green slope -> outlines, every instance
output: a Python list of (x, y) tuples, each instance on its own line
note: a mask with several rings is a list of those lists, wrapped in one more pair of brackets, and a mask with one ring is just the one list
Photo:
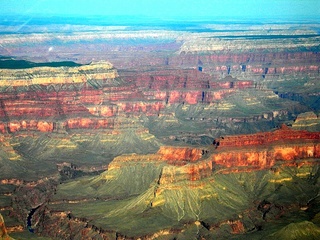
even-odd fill
[(315, 240), (320, 239), (320, 227), (315, 225), (311, 222), (305, 221), (302, 222), (289, 224), (280, 230), (269, 236), (265, 239), (270, 239), (293, 240), (297, 239), (302, 240)]
[[(49, 209), (56, 210), (71, 211), (75, 216), (88, 219), (91, 223), (104, 229), (117, 231), (127, 236), (143, 236), (153, 234), (159, 231), (169, 231), (168, 236), (175, 236), (182, 240), (186, 237), (185, 233), (189, 231), (197, 236), (203, 235), (208, 239), (219, 236), (232, 236), (232, 230), (226, 222), (231, 221), (241, 221), (246, 231), (252, 230), (258, 237), (269, 235), (291, 221), (287, 212), (299, 212), (299, 206), (304, 206), (311, 202), (308, 213), (302, 212), (297, 219), (308, 220), (313, 215), (312, 206), (320, 200), (318, 197), (320, 184), (319, 179), (320, 172), (319, 167), (303, 166), (301, 168), (278, 166), (276, 170), (265, 170), (250, 172), (242, 172), (226, 174), (213, 173), (212, 176), (199, 181), (193, 181), (183, 180), (175, 183), (161, 184), (157, 182), (161, 169), (166, 165), (155, 162), (142, 161), (131, 163), (126, 162), (122, 166), (103, 173), (98, 177), (79, 179), (59, 186), (57, 193), (54, 198), (55, 204), (50, 205)], [(61, 202), (62, 199), (83, 199), (87, 197), (92, 198), (76, 203)], [(277, 228), (273, 226), (277, 222), (278, 216), (284, 216)], [(258, 207), (264, 203), (269, 209)], [(257, 232), (258, 227), (264, 231)], [(93, 195), (99, 199), (92, 199)]]

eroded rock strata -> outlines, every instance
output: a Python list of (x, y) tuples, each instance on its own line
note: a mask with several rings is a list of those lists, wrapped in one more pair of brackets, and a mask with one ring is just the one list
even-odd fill
[[(250, 27), (243, 25), (205, 25), (203, 31), (147, 30), (137, 31), (124, 27), (106, 27), (86, 26), (83, 31), (76, 26), (68, 26), (74, 30), (72, 35), (49, 25), (45, 32), (40, 25), (36, 34), (18, 33), (7, 26), (8, 33), (0, 36), (0, 54), (43, 63), (29, 63), (29, 67), (5, 68), (0, 69), (0, 164), (1, 170), (0, 211), (6, 220), (8, 233), (34, 240), (39, 235), (60, 239), (155, 239), (159, 238), (174, 239), (221, 239), (258, 236), (265, 239), (283, 235), (300, 225), (308, 228), (310, 236), (319, 236), (319, 91), (319, 45), (318, 24), (299, 25), (263, 24)], [(287, 226), (293, 217), (302, 222)], [(282, 126), (283, 122), (292, 125), (292, 129)], [(22, 64), (11, 59), (8, 64)], [(7, 59), (0, 57), (1, 64)], [(60, 60), (69, 62), (52, 63)]]
[[(270, 90), (261, 90), (253, 80), (240, 80), (228, 76), (218, 81), (210, 75), (194, 69), (184, 70), (168, 70), (148, 71), (144, 73), (128, 72), (121, 74), (121, 78), (117, 77), (119, 73), (108, 63), (99, 63), (78, 67), (56, 68), (42, 67), (23, 70), (3, 70), (3, 79), (10, 75), (11, 80), (6, 80), (2, 80), (1, 111), (0, 132), (5, 133), (11, 133), (24, 131), (57, 132), (63, 132), (75, 129), (118, 129), (119, 125), (126, 126), (121, 117), (133, 117), (154, 133), (160, 128), (153, 128), (159, 121), (170, 122), (175, 125), (192, 124), (201, 121), (206, 124), (206, 131), (211, 130), (222, 124), (227, 132), (233, 131), (225, 125), (255, 122), (261, 120), (265, 121), (267, 129), (277, 124), (279, 117), (289, 119), (297, 112), (302, 111), (306, 108), (294, 102), (282, 100), (282, 104), (274, 105), (274, 101), (279, 101), (278, 97)], [(253, 126), (243, 130), (249, 132), (255, 131)], [(218, 134), (218, 132), (209, 133), (199, 131), (194, 133)], [(159, 129), (166, 128), (169, 123)], [(40, 72), (46, 72), (43, 76)], [(146, 116), (142, 120), (141, 116)]]
[[(169, 238), (188, 236), (200, 236), (207, 238), (227, 236), (222, 234), (221, 229), (228, 228), (229, 237), (235, 234), (245, 234), (249, 231), (256, 231), (265, 227), (268, 223), (277, 221), (280, 216), (285, 219), (290, 209), (296, 212), (309, 210), (312, 218), (319, 209), (314, 205), (318, 201), (319, 193), (318, 179), (320, 151), (320, 132), (295, 131), (284, 127), (273, 132), (261, 133), (250, 135), (226, 136), (217, 143), (201, 148), (163, 146), (156, 154), (142, 155), (126, 155), (117, 157), (111, 162), (107, 171), (98, 176), (64, 184), (58, 187), (57, 192), (45, 213), (45, 221), (50, 227), (40, 224), (37, 229), (46, 235), (67, 238), (71, 236), (76, 238), (91, 236), (99, 236), (106, 239), (134, 239), (139, 236), (148, 239), (154, 239), (158, 236), (165, 236)], [(69, 227), (60, 233), (54, 234), (50, 231), (56, 224), (66, 226), (71, 224), (79, 230), (71, 235)], [(83, 206), (93, 211), (97, 206), (100, 213), (82, 213)], [(289, 193), (289, 189), (296, 184), (303, 188)], [(79, 183), (84, 190), (72, 191)], [(135, 231), (139, 224), (144, 224), (144, 230)], [(122, 218), (126, 218), (126, 226), (122, 225)], [(123, 176), (131, 176), (129, 180)]]

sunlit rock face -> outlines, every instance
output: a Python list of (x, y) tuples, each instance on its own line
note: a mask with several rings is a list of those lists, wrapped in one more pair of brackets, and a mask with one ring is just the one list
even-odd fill
[(117, 157), (109, 166), (109, 170), (119, 169), (121, 172), (122, 165), (146, 163), (151, 162), (158, 162), (160, 165), (165, 163), (170, 165), (163, 167), (158, 183), (171, 183), (186, 180), (195, 181), (207, 178), (214, 172), (215, 168), (223, 168), (223, 173), (238, 172), (248, 172), (266, 169), (270, 169), (277, 164), (294, 164), (295, 161), (303, 160), (305, 163), (297, 163), (298, 165), (309, 164), (317, 164), (317, 161), (312, 160), (320, 157), (320, 137), (319, 132), (296, 131), (284, 126), (282, 128), (273, 132), (269, 132), (246, 135), (225, 136), (223, 139), (217, 140), (215, 144), (201, 148), (161, 146), (158, 153), (144, 156), (139, 155), (121, 156)]
[[(3, 69), (0, 82), (2, 91), (1, 98), (1, 119), (2, 117), (1, 129), (2, 133), (9, 132), (25, 131), (32, 130), (30, 131), (50, 132), (57, 131), (57, 125), (73, 128), (89, 128), (98, 127), (104, 128), (106, 124), (98, 121), (87, 119), (91, 114), (89, 108), (84, 105), (101, 105), (104, 100), (102, 97), (103, 93), (102, 86), (113, 80), (117, 77), (117, 72), (109, 62), (100, 62), (78, 67), (62, 67), (58, 68), (50, 67), (39, 67), (21, 70)], [(102, 110), (103, 115), (110, 115), (113, 111), (112, 106)], [(98, 83), (98, 86), (93, 85)]]
[[(299, 108), (296, 103), (281, 106), (270, 112), (269, 102), (278, 97), (273, 93), (264, 91), (259, 98), (260, 93), (253, 80), (239, 80), (230, 76), (217, 81), (208, 74), (194, 69), (181, 70), (160, 68), (156, 71), (148, 71), (139, 73), (130, 71), (119, 75), (109, 62), (99, 62), (75, 67), (39, 67), (20, 70), (4, 69), (1, 82), (2, 86), (0, 117), (0, 132), (5, 133), (26, 132), (30, 131), (47, 132), (63, 132), (78, 129), (115, 129), (122, 128), (126, 125), (121, 123), (120, 117), (126, 117), (140, 118), (144, 115), (144, 120), (137, 120), (154, 132), (162, 128), (164, 134), (169, 122), (160, 127), (152, 129), (156, 122), (160, 121), (164, 122), (168, 121), (179, 122), (184, 119), (190, 120), (189, 125), (194, 121), (198, 124), (202, 121), (207, 125), (211, 124), (213, 114), (218, 122), (254, 122), (264, 118), (270, 126), (278, 116), (289, 115), (293, 113), (292, 108)], [(238, 108), (237, 95), (244, 100), (245, 107), (252, 108), (254, 104), (263, 105), (262, 109), (258, 108), (253, 115), (248, 111), (241, 113), (239, 117), (232, 115), (233, 110)], [(172, 116), (172, 120), (168, 119), (162, 121), (162, 117)], [(246, 92), (248, 89), (254, 94), (250, 97)], [(267, 100), (262, 99), (263, 94)]]
[(14, 70), (8, 69), (2, 70), (3, 75), (0, 83), (2, 88), (0, 116), (2, 120), (0, 127), (2, 133), (10, 132), (27, 131), (53, 132), (70, 129), (97, 129), (114, 128), (114, 117), (123, 116), (139, 116), (143, 114), (147, 116), (159, 115), (167, 105), (176, 104), (187, 104), (194, 105), (200, 103), (207, 104), (215, 100), (219, 100), (240, 88), (248, 88), (253, 87), (253, 81), (239, 81), (231, 78), (217, 83), (210, 80), (210, 75), (200, 73), (196, 70), (174, 71), (159, 70), (158, 72), (150, 72), (137, 75), (133, 73), (129, 76), (122, 76), (123, 80), (118, 78), (118, 74), (111, 64), (106, 62), (101, 62), (77, 67), (62, 67), (58, 68), (48, 67), (40, 67), (21, 70)]
[(251, 135), (246, 135), (230, 136), (222, 137), (216, 141), (219, 141), (219, 146), (226, 147), (228, 146), (233, 147), (237, 146), (239, 147), (243, 147), (248, 145), (252, 146), (253, 145), (262, 145), (269, 144), (273, 142), (284, 140), (284, 141), (297, 140), (301, 139), (303, 140), (308, 139), (313, 140), (318, 140), (320, 134), (306, 131), (295, 131), (283, 124), (279, 129), (272, 132), (266, 132), (258, 133)]
[(181, 160), (181, 161), (188, 162), (192, 161), (191, 162), (199, 160), (202, 156), (202, 152), (205, 150), (194, 148), (186, 148), (180, 147), (182, 148), (169, 147), (165, 146), (167, 147), (160, 147), (159, 151), (158, 152), (162, 157), (162, 159), (164, 159), (167, 161), (177, 162)]
[(164, 179), (166, 175), (172, 180), (160, 180), (166, 182), (176, 181), (179, 174), (190, 175), (185, 179), (194, 180), (198, 180), (210, 176), (213, 169), (217, 166), (221, 167), (226, 167), (225, 172), (240, 171), (254, 171), (260, 169), (271, 169), (278, 161), (290, 164), (296, 160), (303, 159), (307, 160), (305, 164), (312, 164), (312, 159), (320, 157), (320, 137), (319, 132), (295, 131), (283, 126), (282, 128), (273, 132), (260, 133), (249, 135), (226, 136), (216, 141), (215, 146), (208, 147), (203, 149), (197, 148), (192, 149), (184, 148), (161, 147), (158, 152), (163, 160), (174, 165), (186, 165), (175, 173), (174, 172), (176, 168), (172, 168), (164, 169), (162, 175)]

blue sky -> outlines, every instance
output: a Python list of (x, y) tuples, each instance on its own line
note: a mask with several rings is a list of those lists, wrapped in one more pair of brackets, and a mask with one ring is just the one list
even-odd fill
[(53, 15), (63, 15), (67, 16), (76, 15), (86, 16), (93, 15), (116, 16), (120, 15), (141, 16), (151, 16), (164, 19), (177, 18), (209, 18), (224, 17), (231, 18), (235, 17), (246, 18), (301, 18), (299, 17), (313, 18), (320, 15), (320, 0), (0, 0), (1, 9), (0, 14), (9, 14), (32, 15), (38, 14)]

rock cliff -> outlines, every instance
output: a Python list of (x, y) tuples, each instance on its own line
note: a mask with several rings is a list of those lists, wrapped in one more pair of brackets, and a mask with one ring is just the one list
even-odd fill
[(219, 140), (215, 140), (215, 143), (201, 148), (161, 146), (156, 154), (145, 155), (130, 155), (120, 156), (111, 162), (108, 168), (109, 170), (103, 174), (102, 179), (109, 179), (120, 178), (113, 171), (121, 171), (130, 165), (131, 170), (135, 164), (148, 164), (156, 162), (160, 167), (164, 165), (158, 180), (159, 184), (163, 183), (176, 182), (184, 180), (194, 181), (209, 177), (217, 170), (224, 172), (255, 171), (265, 169), (272, 169), (273, 166), (281, 164), (295, 164), (299, 165), (304, 164), (318, 164), (313, 159), (320, 159), (320, 136), (319, 132), (296, 131), (283, 126), (282, 128), (273, 132), (260, 133), (248, 135), (244, 135), (226, 136)]
[[(175, 175), (183, 174), (188, 175), (183, 179), (196, 180), (210, 176), (214, 168), (223, 166), (225, 172), (231, 171), (248, 171), (260, 169), (268, 169), (273, 167), (279, 161), (284, 161), (293, 164), (293, 161), (301, 159), (307, 160), (320, 157), (320, 137), (319, 132), (295, 131), (283, 125), (282, 128), (273, 132), (259, 133), (247, 135), (226, 136), (214, 141), (214, 146), (200, 149), (177, 148), (167, 147), (161, 147), (158, 152), (161, 156), (161, 158), (171, 164), (186, 165), (180, 169), (186, 170), (173, 170), (177, 168), (164, 169), (162, 173), (163, 178), (159, 181), (169, 182), (176, 181), (180, 178)], [(167, 175), (170, 180), (165, 180)]]
[[(69, 133), (83, 129), (90, 131), (106, 130), (111, 131), (121, 131), (130, 128), (138, 128), (140, 124), (161, 140), (165, 141), (173, 136), (179, 141), (193, 141), (192, 135), (202, 135), (206, 138), (212, 138), (219, 134), (226, 134), (234, 132), (234, 128), (241, 129), (243, 133), (253, 132), (272, 128), (281, 118), (290, 119), (295, 112), (303, 110), (304, 106), (282, 99), (278, 105), (273, 104), (280, 99), (270, 90), (260, 90), (253, 80), (240, 80), (230, 76), (217, 80), (207, 73), (202, 72), (196, 69), (165, 69), (149, 70), (140, 72), (128, 71), (122, 71), (119, 75), (109, 62), (98, 62), (87, 65), (71, 67), (39, 67), (15, 70), (6, 68), (2, 70), (0, 105), (0, 132), (4, 134), (9, 133), (35, 134), (33, 132)], [(191, 135), (183, 129), (193, 129)], [(255, 124), (262, 119), (266, 124)], [(127, 121), (130, 117), (133, 122)]]
[[(52, 67), (40, 67), (18, 70), (7, 69), (2, 71), (0, 83), (1, 87), (1, 131), (3, 133), (9, 132), (10, 133), (25, 130), (48, 132), (59, 131), (61, 126), (73, 128), (72, 120), (67, 119), (82, 116), (87, 117), (91, 115), (88, 107), (84, 106), (85, 104), (97, 105), (102, 103), (102, 86), (113, 80), (117, 77), (117, 71), (113, 69), (111, 64), (106, 62), (100, 62), (78, 67), (62, 67), (58, 68)], [(78, 119), (80, 126), (91, 125), (85, 120)], [(98, 127), (104, 125), (96, 120), (94, 124)]]

